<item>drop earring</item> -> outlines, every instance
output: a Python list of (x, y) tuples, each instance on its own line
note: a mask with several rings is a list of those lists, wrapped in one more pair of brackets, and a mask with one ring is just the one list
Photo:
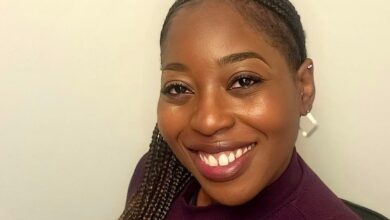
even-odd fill
[[(318, 126), (317, 120), (315, 118), (310, 112), (311, 112), (312, 107), (310, 104), (307, 109), (305, 113), (301, 115), (300, 124), (299, 128), (302, 135), (303, 136), (307, 138), (311, 136), (316, 130)], [(300, 93), (302, 101), (304, 100), (304, 91), (300, 91), (302, 92)], [(314, 66), (312, 64), (308, 66), (308, 69), (310, 69)]]
[(303, 136), (308, 138), (309, 137), (317, 130), (318, 126), (318, 122), (310, 112), (310, 109), (308, 109), (305, 116), (304, 114), (302, 118), (301, 116), (300, 125), (300, 131), (302, 135)]

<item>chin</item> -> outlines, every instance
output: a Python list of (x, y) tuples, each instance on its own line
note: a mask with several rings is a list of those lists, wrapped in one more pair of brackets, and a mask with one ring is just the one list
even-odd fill
[(227, 183), (222, 183), (211, 186), (206, 183), (202, 188), (205, 193), (211, 198), (211, 201), (215, 201), (212, 203), (216, 203), (228, 206), (237, 206), (242, 205), (250, 201), (257, 196), (259, 192), (263, 190), (265, 186), (264, 184), (248, 185), (249, 181), (244, 181), (247, 183), (233, 182)]
[(235, 198), (231, 197), (231, 198), (217, 202), (219, 203), (226, 206), (237, 206), (242, 205), (246, 203), (252, 199), (253, 198)]

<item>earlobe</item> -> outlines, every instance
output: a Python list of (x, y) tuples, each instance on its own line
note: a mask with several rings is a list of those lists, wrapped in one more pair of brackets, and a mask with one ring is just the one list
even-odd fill
[(302, 64), (298, 70), (296, 77), (296, 82), (300, 97), (300, 111), (301, 115), (305, 115), (311, 111), (315, 96), (314, 70), (314, 65), (312, 60), (308, 58)]

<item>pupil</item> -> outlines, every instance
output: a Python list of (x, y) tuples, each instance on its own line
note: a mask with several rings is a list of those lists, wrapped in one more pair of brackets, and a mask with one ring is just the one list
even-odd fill
[(250, 79), (246, 78), (243, 78), (239, 80), (239, 82), (241, 85), (242, 86), (249, 86), (251, 82)]
[(175, 88), (175, 92), (179, 94), (184, 93), (185, 93), (185, 88), (182, 86), (176, 86)]

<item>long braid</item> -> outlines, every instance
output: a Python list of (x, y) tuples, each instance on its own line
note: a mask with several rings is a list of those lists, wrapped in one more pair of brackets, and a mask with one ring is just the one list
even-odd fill
[(153, 133), (152, 140), (145, 165), (145, 171), (143, 179), (138, 190), (128, 203), (124, 211), (119, 219), (124, 220), (153, 219), (164, 219), (169, 210), (170, 206), (177, 194), (181, 191), (191, 178), (191, 174), (184, 168), (174, 155), (160, 134), (157, 127), (156, 127)]
[[(129, 201), (119, 220), (147, 220), (151, 219), (156, 220), (164, 220), (174, 200), (192, 178), (190, 173), (177, 159), (167, 144), (163, 139), (156, 127), (153, 133), (152, 140), (145, 165), (145, 170), (143, 178), (139, 188), (135, 194)], [(305, 43), (305, 36), (299, 15), (292, 4), (287, 0), (225, 0), (234, 4), (243, 17), (247, 18), (250, 23), (269, 36), (274, 46), (279, 49), (293, 68), (298, 68), (305, 59), (307, 55)], [(200, 0), (176, 0), (169, 10), (162, 28), (160, 38), (160, 45), (162, 51), (171, 21), (176, 12), (189, 3), (196, 3)]]

